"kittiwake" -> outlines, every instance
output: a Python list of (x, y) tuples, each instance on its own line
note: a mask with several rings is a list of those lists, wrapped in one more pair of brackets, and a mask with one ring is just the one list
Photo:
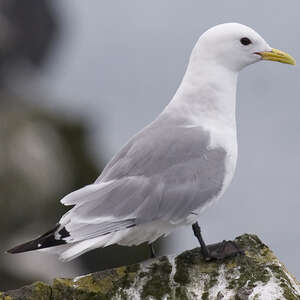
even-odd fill
[(293, 65), (296, 61), (286, 53), (273, 48), (256, 32), (247, 26), (235, 23), (226, 23), (210, 28), (198, 40), (191, 54), (186, 72), (179, 87), (172, 100), (155, 120), (131, 138), (123, 148), (112, 159), (95, 182), (69, 194), (62, 199), (61, 203), (72, 208), (62, 216), (55, 228), (33, 240), (9, 250), (10, 253), (18, 253), (27, 251), (45, 249), (58, 254), (60, 259), (69, 261), (90, 250), (115, 244), (130, 246), (146, 242), (150, 244), (160, 237), (167, 235), (180, 226), (191, 225), (195, 235), (200, 243), (203, 255), (207, 259), (219, 259), (241, 253), (241, 249), (231, 241), (224, 242), (215, 247), (207, 247), (203, 241), (197, 220), (202, 212), (221, 197), (231, 182), (235, 171), (237, 159), (236, 115), (235, 110), (238, 73), (245, 67), (262, 60), (276, 61)]

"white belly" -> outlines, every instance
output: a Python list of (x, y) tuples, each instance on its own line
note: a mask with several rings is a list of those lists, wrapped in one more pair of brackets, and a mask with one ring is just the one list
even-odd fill
[(195, 222), (204, 211), (218, 201), (223, 195), (229, 186), (233, 178), (235, 172), (238, 154), (237, 149), (237, 143), (236, 132), (235, 128), (225, 128), (221, 130), (213, 130), (211, 136), (211, 145), (208, 147), (212, 149), (220, 147), (224, 148), (227, 153), (225, 163), (225, 174), (221, 190), (214, 197), (207, 201), (191, 214), (187, 218), (183, 223), (190, 224)]

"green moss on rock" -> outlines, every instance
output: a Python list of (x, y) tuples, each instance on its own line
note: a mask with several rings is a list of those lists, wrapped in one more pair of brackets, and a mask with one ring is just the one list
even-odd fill
[(190, 251), (186, 251), (179, 255), (175, 258), (176, 268), (176, 272), (174, 276), (174, 281), (179, 284), (182, 285), (188, 284), (190, 281), (188, 270), (188, 266), (193, 265), (195, 265), (195, 249), (194, 249)]
[(216, 299), (233, 299), (237, 300), (254, 299), (265, 299), (269, 294), (269, 299), (285, 299), (289, 300), (300, 299), (300, 285), (278, 260), (269, 248), (254, 235), (245, 234), (235, 240), (245, 251), (246, 255), (218, 261), (208, 262), (204, 261), (199, 248), (184, 252), (175, 258), (162, 257), (145, 263), (122, 267), (87, 275), (73, 279), (67, 279), (61, 278), (55, 279), (51, 286), (38, 282), (18, 290), (0, 293), (0, 300), (67, 300), (138, 299), (178, 299), (182, 300), (195, 299), (211, 300)]
[(28, 286), (22, 287), (21, 289), (9, 291), (10, 292), (1, 293), (0, 298), (0, 300), (47, 300), (51, 299), (51, 294), (52, 294), (50, 286), (44, 283), (40, 282), (37, 282), (33, 284)]
[(96, 273), (76, 278), (74, 280), (70, 279), (55, 279), (53, 285), (52, 289), (53, 299), (78, 299), (82, 300), (89, 299), (112, 299), (113, 296), (130, 287), (133, 283), (139, 269), (139, 265), (132, 265), (134, 266), (123, 267)]
[(172, 269), (171, 265), (166, 257), (163, 257), (158, 260), (158, 263), (152, 264), (149, 268), (150, 273), (147, 281), (143, 287), (142, 294), (141, 292), (142, 299), (146, 299), (146, 298), (151, 296), (155, 299), (162, 299), (166, 295), (170, 295), (171, 290), (170, 283), (170, 276)]

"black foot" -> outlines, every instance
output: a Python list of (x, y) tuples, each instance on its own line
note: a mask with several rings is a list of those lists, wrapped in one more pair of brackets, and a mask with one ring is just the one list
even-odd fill
[(244, 252), (235, 242), (231, 241), (224, 241), (220, 243), (207, 246), (206, 245), (202, 237), (200, 227), (197, 222), (192, 225), (192, 226), (194, 234), (197, 238), (201, 247), (201, 251), (203, 255), (205, 260), (208, 261), (215, 259), (220, 260), (224, 259), (228, 257), (232, 257), (238, 255), (242, 255), (245, 253)]
[(231, 241), (224, 241), (222, 242), (217, 244), (209, 245), (207, 247), (208, 253), (203, 253), (205, 260), (209, 261), (212, 260), (216, 259), (217, 260), (221, 260), (229, 257), (233, 257), (239, 255), (244, 255), (244, 252), (235, 242)]

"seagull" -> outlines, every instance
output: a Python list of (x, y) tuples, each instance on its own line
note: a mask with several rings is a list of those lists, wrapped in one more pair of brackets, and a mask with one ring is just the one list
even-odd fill
[(203, 240), (200, 227), (197, 221), (202, 213), (222, 196), (232, 180), (235, 171), (237, 159), (236, 108), (236, 94), (238, 74), (244, 67), (262, 60), (275, 61), (292, 65), (296, 63), (293, 57), (282, 51), (273, 48), (254, 30), (244, 25), (236, 23), (226, 23), (211, 28), (202, 34), (192, 51), (186, 72), (178, 89), (171, 101), (154, 121), (133, 136), (111, 160), (95, 182), (65, 196), (61, 201), (64, 206), (73, 206), (61, 218), (54, 228), (35, 239), (9, 250), (9, 254), (37, 250), (46, 250), (57, 254), (61, 260), (69, 261), (90, 250), (115, 244), (130, 246), (148, 242), (153, 257), (155, 251), (151, 246), (154, 241), (173, 232), (178, 227), (192, 225), (193, 232), (200, 244), (202, 254), (206, 260), (221, 259), (243, 253), (241, 248), (231, 240), (208, 246)]

